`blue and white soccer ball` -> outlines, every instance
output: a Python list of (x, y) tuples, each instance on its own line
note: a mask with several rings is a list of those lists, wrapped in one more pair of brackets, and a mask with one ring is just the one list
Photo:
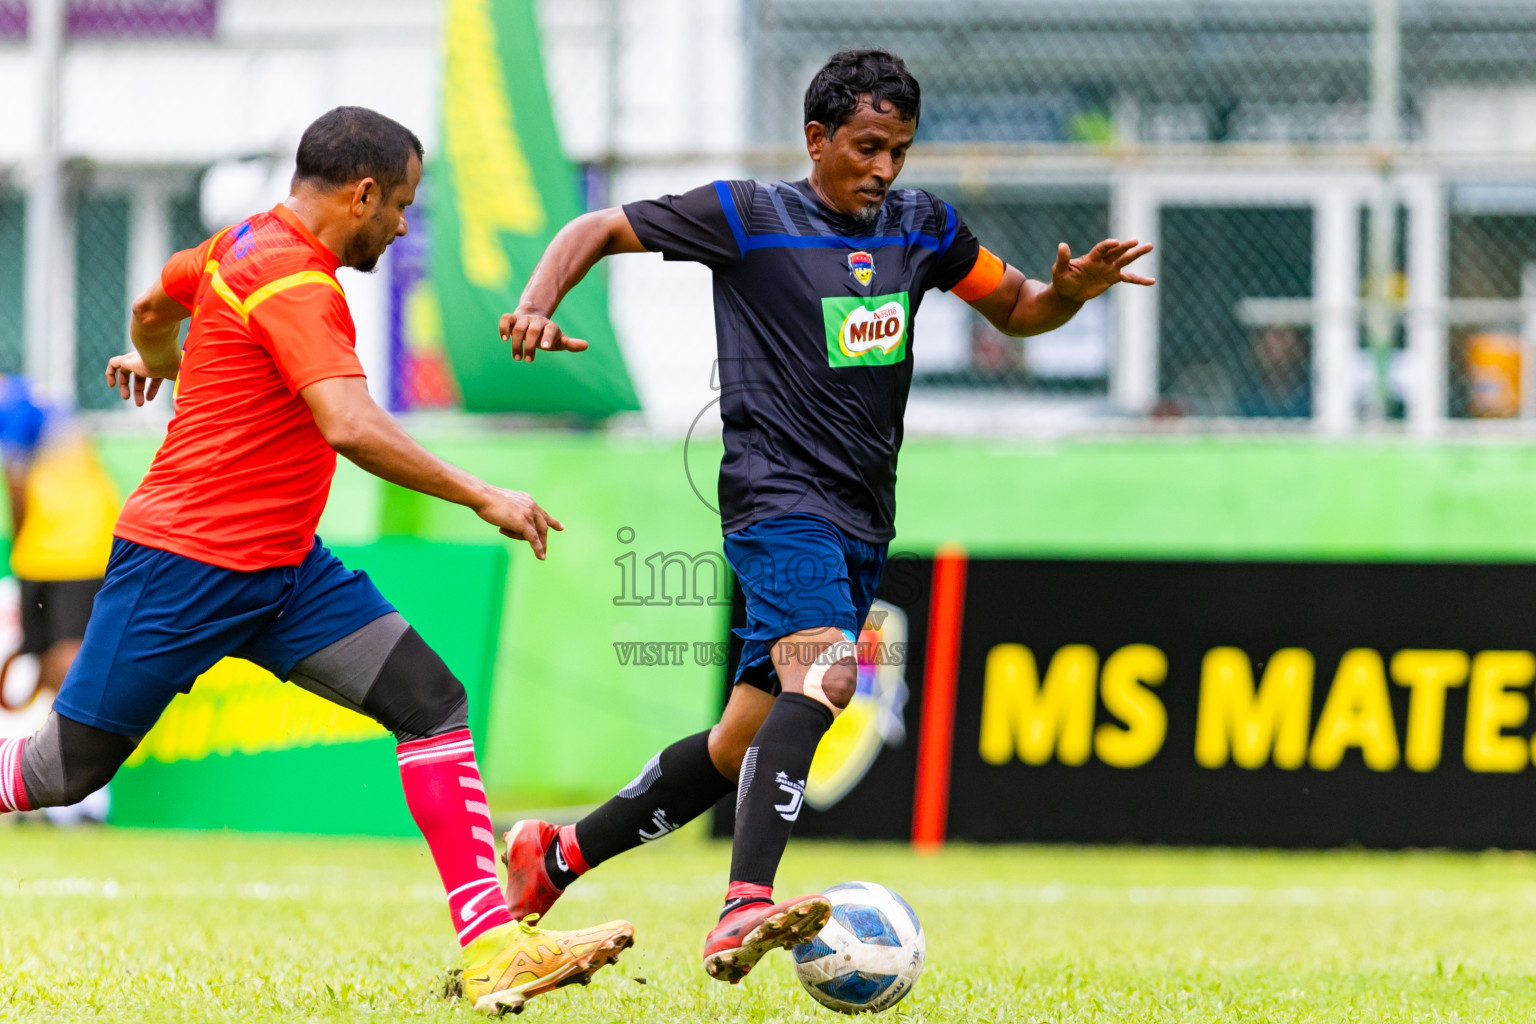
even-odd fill
[(880, 1012), (894, 1005), (908, 994), (924, 966), (926, 945), (924, 932), (915, 912), (901, 896), (885, 886), (867, 882), (846, 882), (824, 891), (832, 904), (832, 917), (816, 938), (792, 948), (798, 978), (813, 998), (831, 1009), (846, 1013)]

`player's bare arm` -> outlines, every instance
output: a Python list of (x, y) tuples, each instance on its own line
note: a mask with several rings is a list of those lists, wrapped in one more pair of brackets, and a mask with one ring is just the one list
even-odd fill
[(179, 372), (180, 358), (179, 334), (181, 322), (190, 316), (190, 310), (166, 293), (159, 280), (133, 302), (129, 334), (135, 351), (114, 357), (109, 362), (106, 372), (108, 386), (117, 387), (124, 401), (132, 398), (138, 407), (157, 396), (163, 380), (174, 380)]
[(1083, 256), (1073, 258), (1066, 242), (1059, 245), (1050, 283), (1031, 280), (1016, 268), (1009, 266), (997, 287), (990, 294), (970, 302), (993, 326), (1006, 335), (1020, 337), (1044, 333), (1063, 325), (1088, 301), (1102, 294), (1115, 284), (1124, 283), (1146, 286), (1154, 284), (1154, 279), (1128, 272), (1127, 266), (1152, 250), (1153, 245), (1135, 240), (1105, 239)]
[(11, 520), (11, 537), (15, 538), (20, 534), (25, 517), (27, 465), (22, 461), (7, 458), (4, 463), (4, 473)]
[(538, 559), (546, 558), (547, 531), (564, 529), (562, 524), (539, 506), (528, 494), (494, 486), (428, 452), (369, 396), (364, 377), (332, 377), (303, 388), (299, 393), (309, 406), (323, 437), (331, 447), (366, 471), (385, 480), (469, 508), (508, 537), (528, 541)]
[(645, 252), (622, 208), (615, 207), (585, 214), (569, 223), (554, 237), (536, 266), (514, 312), (501, 315), (499, 327), (502, 340), (510, 342), (513, 360), (532, 362), (538, 350), (580, 352), (588, 347), (587, 341), (567, 336), (551, 318), (562, 300), (605, 255)]

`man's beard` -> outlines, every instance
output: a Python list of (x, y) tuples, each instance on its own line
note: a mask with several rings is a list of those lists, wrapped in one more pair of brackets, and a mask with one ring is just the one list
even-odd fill
[(862, 206), (852, 215), (852, 219), (861, 226), (869, 226), (875, 223), (883, 206), (883, 202)]
[(392, 235), (384, 235), (383, 218), (376, 218), (373, 223), (383, 237), (377, 240), (370, 236), (361, 234), (354, 237), (350, 247), (353, 251), (346, 261), (346, 265), (363, 273), (369, 273), (376, 270), (383, 253), (392, 239)]

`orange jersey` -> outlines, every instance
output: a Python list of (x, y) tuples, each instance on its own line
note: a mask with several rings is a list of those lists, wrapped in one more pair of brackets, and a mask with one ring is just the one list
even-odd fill
[(245, 571), (299, 564), (309, 552), (335, 469), (336, 455), (322, 436), (299, 390), (326, 378), (365, 375), (355, 352), (355, 329), (342, 288), (335, 276), (339, 261), (284, 204), (215, 235), (196, 248), (175, 253), (161, 272), (164, 291), (193, 311), (176, 390), (176, 413), (148, 474), (125, 503), (115, 536), (226, 568)]

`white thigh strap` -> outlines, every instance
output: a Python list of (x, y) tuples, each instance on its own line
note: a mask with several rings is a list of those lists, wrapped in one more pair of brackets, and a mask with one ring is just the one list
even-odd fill
[(847, 630), (841, 630), (844, 639), (830, 644), (816, 659), (807, 672), (804, 682), (804, 692), (806, 696), (822, 703), (830, 709), (835, 717), (843, 710), (829, 699), (824, 689), (823, 682), (826, 674), (833, 665), (845, 659), (850, 659), (857, 663), (856, 635)]

